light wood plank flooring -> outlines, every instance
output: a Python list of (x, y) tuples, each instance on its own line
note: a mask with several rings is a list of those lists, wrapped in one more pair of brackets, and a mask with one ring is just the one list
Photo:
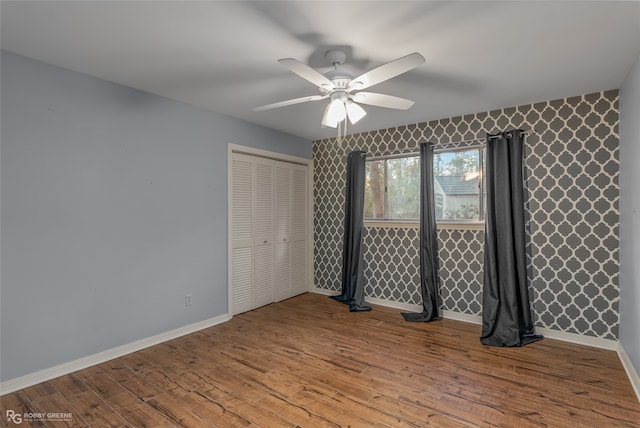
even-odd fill
[(1, 397), (2, 426), (16, 426), (4, 420), (7, 408), (19, 412), (71, 412), (74, 417), (69, 421), (30, 424), (50, 426), (110, 426), (329, 427), (504, 426), (595, 427), (640, 426), (640, 406), (615, 352), (546, 339), (523, 348), (491, 348), (479, 344), (480, 326), (445, 319), (427, 324), (404, 322), (398, 310), (375, 306), (370, 313), (349, 313), (347, 307), (322, 295), (306, 294), (233, 317), (232, 321)]

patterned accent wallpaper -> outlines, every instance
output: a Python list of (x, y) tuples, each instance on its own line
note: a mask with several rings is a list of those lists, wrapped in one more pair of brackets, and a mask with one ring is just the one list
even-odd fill
[[(557, 100), (352, 135), (339, 142), (335, 139), (314, 141), (314, 190), (315, 286), (322, 289), (340, 291), (346, 155), (353, 150), (363, 150), (373, 154), (415, 152), (420, 141), (432, 141), (439, 147), (456, 147), (484, 141), (486, 134), (517, 128), (533, 130), (525, 139), (528, 236), (528, 264), (533, 315), (536, 325), (561, 331), (608, 339), (618, 339), (619, 311), (619, 182), (618, 90)], [(366, 227), (364, 236), (366, 296), (403, 303), (420, 304), (419, 288), (418, 229)], [(481, 315), (483, 270), (483, 231), (443, 229), (438, 231), (442, 305), (443, 309), (473, 315)]]

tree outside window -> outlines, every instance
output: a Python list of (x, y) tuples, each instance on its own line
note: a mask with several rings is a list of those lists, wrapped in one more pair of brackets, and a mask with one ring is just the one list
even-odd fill
[(420, 176), (420, 166), (419, 157), (415, 156), (372, 160), (366, 163), (365, 200), (364, 217), (368, 219), (390, 219), (417, 220), (419, 216), (420, 186), (419, 182)]
[[(483, 148), (452, 151), (440, 151), (434, 155), (434, 196), (436, 216), (437, 221), (476, 221), (484, 219)], [(366, 168), (365, 197), (364, 218), (372, 220), (419, 220), (420, 190), (420, 163), (418, 155), (397, 157), (375, 158), (367, 161)]]

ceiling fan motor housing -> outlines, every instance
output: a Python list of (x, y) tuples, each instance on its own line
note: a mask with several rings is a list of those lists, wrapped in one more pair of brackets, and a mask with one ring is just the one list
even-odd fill
[(325, 58), (330, 64), (334, 66), (334, 69), (324, 73), (324, 76), (333, 82), (334, 88), (320, 87), (320, 92), (324, 94), (347, 90), (353, 79), (353, 74), (348, 70), (338, 67), (346, 61), (346, 52), (340, 49), (329, 49), (325, 54)]
[(331, 49), (325, 52), (325, 58), (330, 64), (334, 66), (343, 64), (346, 60), (347, 55), (345, 51), (340, 49)]
[(320, 87), (320, 91), (323, 93), (330, 93), (336, 90), (346, 90), (353, 79), (352, 73), (347, 70), (343, 69), (335, 69), (327, 72), (323, 75), (333, 82), (334, 88), (331, 89), (323, 87)]

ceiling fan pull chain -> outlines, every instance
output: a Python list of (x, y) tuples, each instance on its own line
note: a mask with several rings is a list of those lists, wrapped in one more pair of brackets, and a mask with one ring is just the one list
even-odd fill
[(347, 130), (347, 125), (348, 119), (349, 118), (345, 117), (344, 122), (343, 134), (343, 138), (346, 138)]

